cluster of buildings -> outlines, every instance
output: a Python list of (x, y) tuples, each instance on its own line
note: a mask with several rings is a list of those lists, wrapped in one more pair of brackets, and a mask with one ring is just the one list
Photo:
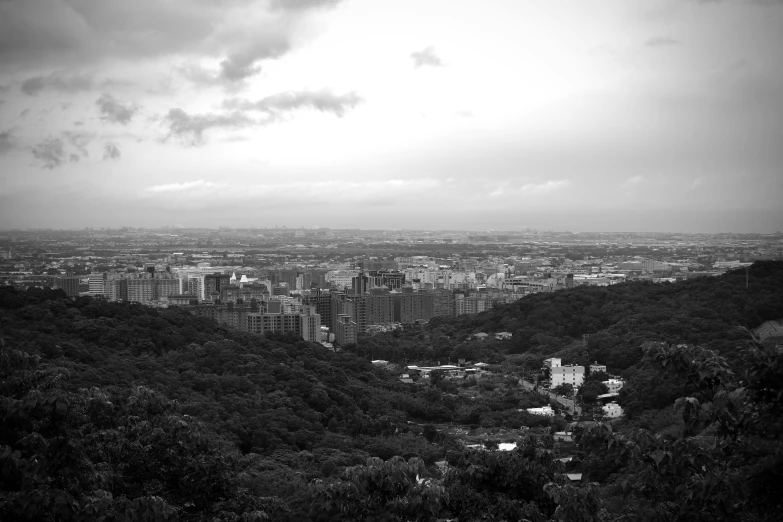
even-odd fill
[[(544, 388), (554, 389), (561, 385), (570, 384), (576, 392), (583, 384), (585, 377), (585, 367), (580, 365), (562, 365), (561, 358), (547, 358), (543, 363), (539, 385)], [(597, 399), (602, 403), (603, 416), (612, 418), (622, 416), (622, 408), (615, 402), (624, 383), (623, 379), (611, 378), (600, 382), (607, 387), (607, 393), (598, 395)], [(606, 372), (607, 367), (596, 362), (589, 366), (590, 373)], [(548, 415), (549, 413), (542, 411), (528, 411), (531, 413)]]
[[(277, 273), (276, 281), (222, 272), (208, 266), (183, 267), (147, 263), (137, 272), (102, 272), (81, 276), (63, 275), (54, 277), (54, 287), (62, 289), (68, 296), (89, 295), (113, 301), (124, 301), (158, 307), (180, 306), (198, 316), (209, 317), (226, 326), (255, 333), (274, 331), (290, 333), (309, 341), (346, 345), (356, 342), (358, 336), (423, 324), (433, 317), (478, 313), (520, 297), (508, 294), (499, 289), (464, 284), (464, 277), (455, 277), (459, 282), (445, 284), (441, 281), (423, 282), (418, 278), (411, 278), (411, 272), (389, 269), (366, 270), (362, 269), (323, 271), (321, 281), (329, 287), (321, 288), (311, 272), (293, 270)], [(452, 276), (448, 270), (444, 272), (448, 281)], [(87, 292), (83, 291), (86, 278)]]

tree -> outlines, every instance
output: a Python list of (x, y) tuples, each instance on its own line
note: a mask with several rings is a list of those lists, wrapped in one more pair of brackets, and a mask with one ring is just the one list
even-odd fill
[(550, 390), (554, 393), (561, 396), (570, 397), (573, 395), (574, 387), (569, 383), (563, 383)]
[(441, 500), (444, 494), (444, 488), (421, 479), (425, 471), (424, 462), (418, 458), (404, 459), (396, 455), (387, 461), (377, 458), (369, 458), (365, 465), (349, 467), (337, 480), (328, 481), (316, 480), (310, 485), (313, 498), (311, 513), (323, 513), (339, 516), (341, 520), (358, 521), (374, 520), (386, 522), (414, 520), (419, 521), (437, 520), (442, 508)]
[(578, 395), (586, 405), (595, 402), (598, 396), (609, 392), (606, 385), (599, 381), (587, 381), (579, 390)]
[(754, 340), (743, 352), (745, 363), (740, 374), (733, 370), (724, 358), (709, 350), (689, 345), (650, 345), (644, 359), (657, 366), (661, 372), (671, 373), (688, 383), (691, 394), (675, 400), (675, 409), (682, 417), (682, 430), (677, 438), (663, 437), (639, 428), (616, 434), (608, 424), (596, 424), (578, 431), (578, 443), (589, 454), (604, 454), (623, 466), (617, 483), (627, 497), (623, 507), (629, 520), (720, 520), (763, 521), (779, 519), (781, 505), (779, 491), (783, 490), (783, 455), (779, 443), (783, 430), (781, 398), (783, 394), (783, 354)]

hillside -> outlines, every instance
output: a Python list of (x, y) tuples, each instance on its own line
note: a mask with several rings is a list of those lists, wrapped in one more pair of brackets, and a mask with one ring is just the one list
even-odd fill
[[(583, 288), (532, 297), (477, 316), (434, 320), (426, 330), (364, 338), (353, 351), (336, 353), (288, 336), (260, 336), (233, 331), (176, 309), (163, 310), (83, 298), (68, 300), (60, 291), (0, 289), (0, 518), (7, 520), (335, 520), (437, 520), (443, 518), (502, 520), (618, 520), (625, 512), (624, 494), (636, 499), (634, 520), (739, 520), (773, 520), (782, 459), (779, 453), (781, 355), (752, 341), (745, 329), (783, 315), (783, 263), (757, 263), (750, 269), (747, 289), (744, 271), (673, 285), (626, 284), (605, 288)], [(611, 425), (590, 424), (577, 428), (579, 444), (566, 466), (554, 459), (564, 451), (542, 432), (514, 435), (517, 449), (509, 453), (466, 450), (448, 428), (450, 422), (491, 448), (495, 438), (523, 426), (562, 429), (566, 421), (527, 415), (518, 409), (546, 404), (547, 399), (519, 388), (517, 376), (553, 354), (574, 363), (599, 360), (628, 379), (620, 399), (630, 418)], [(480, 382), (443, 380), (432, 384), (404, 385), (392, 373), (369, 364), (368, 354), (396, 361), (465, 357), (494, 362), (503, 373)], [(470, 341), (468, 335), (475, 332), (513, 331), (511, 341)], [(583, 486), (569, 486), (564, 470), (584, 473)], [(444, 475), (435, 461), (448, 460), (450, 472)], [(674, 464), (685, 461), (701, 464), (682, 469)], [(586, 348), (581, 335), (590, 334)]]
[[(434, 461), (442, 459), (448, 449), (460, 449), (454, 440), (425, 429), (420, 423), (456, 421), (490, 428), (495, 426), (548, 425), (550, 421), (517, 412), (518, 407), (546, 404), (546, 400), (501, 382), (485, 382), (471, 401), (450, 383), (439, 387), (403, 385), (396, 376), (349, 352), (333, 353), (317, 345), (284, 336), (265, 337), (230, 330), (177, 309), (163, 310), (86, 298), (71, 301), (58, 291), (32, 289), (24, 293), (5, 288), (0, 289), (0, 337), (5, 341), (3, 375), (10, 382), (18, 378), (24, 394), (38, 396), (40, 381), (56, 406), (60, 397), (68, 405), (58, 426), (81, 441), (86, 436), (78, 426), (97, 397), (112, 411), (110, 427), (119, 430), (129, 418), (141, 416), (130, 405), (141, 400), (155, 405), (146, 422), (167, 422), (170, 414), (197, 423), (205, 444), (222, 448), (237, 476), (252, 469), (252, 481), (242, 487), (278, 500), (294, 519), (302, 519), (309, 509), (309, 481), (334, 475), (347, 466), (364, 463), (369, 457), (420, 456), (428, 474), (435, 473)], [(27, 401), (5, 403), (8, 427), (17, 422), (25, 429), (6, 431), (0, 443), (15, 448), (23, 433), (38, 432), (38, 402), (18, 420), (13, 405), (23, 408)], [(184, 507), (182, 498), (166, 497), (169, 505)], [(28, 379), (33, 366), (40, 377)], [(97, 422), (90, 429), (108, 428)]]

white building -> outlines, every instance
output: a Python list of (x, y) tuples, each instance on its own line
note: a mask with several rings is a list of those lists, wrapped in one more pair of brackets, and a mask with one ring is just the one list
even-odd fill
[(93, 273), (89, 275), (88, 280), (89, 290), (88, 292), (90, 296), (103, 296), (105, 292), (105, 283), (106, 277), (104, 273)]
[(617, 393), (623, 387), (624, 381), (619, 379), (610, 379), (602, 382), (607, 388), (609, 393)]
[(353, 278), (359, 276), (359, 270), (335, 270), (326, 273), (325, 277), (326, 283), (333, 283), (338, 288), (340, 289), (351, 288)]
[[(550, 416), (554, 416), (554, 410), (549, 406), (546, 406), (538, 408), (529, 408), (525, 410), (530, 414), (539, 415)], [(523, 410), (518, 410), (521, 411)]]
[(605, 373), (607, 371), (607, 367), (604, 365), (598, 364), (597, 361), (590, 365), (590, 373), (603, 372)]
[(561, 359), (559, 358), (551, 358), (543, 360), (543, 365), (546, 367), (553, 368), (560, 367), (561, 365)]
[(605, 417), (614, 418), (621, 417), (623, 414), (622, 408), (615, 402), (611, 402), (603, 406), (603, 413)]
[(584, 381), (585, 368), (581, 366), (568, 365), (570, 366), (564, 366), (552, 367), (550, 370), (550, 388), (555, 388), (562, 384), (571, 384), (574, 388), (581, 386)]
[(321, 342), (321, 319), (319, 314), (317, 314), (315, 307), (307, 306), (304, 311), (300, 315), (300, 325), (302, 337), (305, 341), (314, 342)]

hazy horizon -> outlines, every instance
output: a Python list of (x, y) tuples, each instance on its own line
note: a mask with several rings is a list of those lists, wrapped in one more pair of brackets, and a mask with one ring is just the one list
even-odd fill
[(127, 225), (116, 227), (74, 227), (6, 228), (0, 227), (0, 232), (48, 231), (63, 232), (83, 232), (87, 230), (92, 232), (107, 231), (118, 231), (123, 228), (138, 230), (168, 230), (172, 231), (183, 230), (219, 230), (228, 228), (242, 230), (295, 230), (357, 230), (361, 232), (395, 232), (404, 233), (419, 232), (448, 234), (453, 233), (495, 234), (512, 235), (536, 234), (540, 235), (553, 234), (571, 234), (575, 235), (584, 234), (661, 234), (674, 235), (678, 234), (689, 235), (720, 235), (724, 234), (741, 235), (776, 235), (783, 234), (780, 230), (769, 232), (756, 232), (752, 231), (740, 232), (721, 231), (713, 232), (698, 231), (694, 232), (686, 232), (678, 230), (652, 230), (648, 231), (630, 230), (574, 230), (545, 228), (537, 229), (529, 226), (530, 230), (498, 229), (458, 229), (436, 228), (368, 228), (346, 227), (315, 227), (275, 225), (243, 226), (230, 227), (222, 226), (189, 227), (178, 225), (165, 225), (138, 227)]
[(783, 0), (659, 0), (641, 3), (610, 0), (596, 4), (574, 1), (466, 0), (398, 1), (392, 5), (374, 0), (178, 0), (167, 1), (8, 0), (0, 2), (0, 229), (182, 226), (189, 228), (307, 227), (431, 230), (518, 230), (522, 226), (544, 230), (595, 232), (772, 233), (783, 229), (783, 60)]

